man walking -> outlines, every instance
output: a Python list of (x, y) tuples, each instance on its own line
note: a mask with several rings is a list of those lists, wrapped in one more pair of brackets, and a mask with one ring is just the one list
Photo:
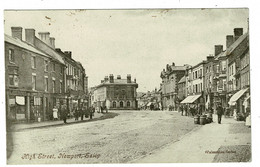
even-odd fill
[(218, 106), (216, 110), (217, 110), (218, 120), (218, 124), (221, 124), (221, 120), (223, 113), (223, 109), (219, 103)]

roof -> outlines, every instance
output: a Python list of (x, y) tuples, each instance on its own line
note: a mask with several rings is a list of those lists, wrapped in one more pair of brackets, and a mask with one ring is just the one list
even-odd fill
[(186, 80), (185, 76), (183, 76), (178, 83), (185, 83), (186, 81)]
[(227, 54), (225, 55), (228, 55), (232, 53), (239, 45), (240, 43), (244, 41), (244, 38), (245, 40), (248, 36), (249, 35), (248, 32), (244, 34), (239, 37), (227, 50)]
[(36, 40), (38, 40), (45, 46), (46, 46), (44, 50), (41, 51), (44, 52), (51, 56), (55, 59), (59, 61), (61, 63), (65, 65), (65, 63), (62, 56), (55, 50), (39, 39), (37, 37)]
[(99, 87), (105, 85), (125, 85), (123, 84), (128, 85), (139, 85), (137, 83), (132, 81), (131, 83), (127, 83), (127, 79), (114, 79), (114, 82), (112, 83), (109, 82), (109, 80), (103, 82), (97, 86), (95, 87)]
[(227, 50), (224, 51), (219, 54), (218, 54), (214, 60), (216, 60), (220, 58), (225, 57), (227, 54)]
[(5, 38), (4, 40), (9, 43), (13, 44), (17, 46), (33, 52), (44, 56), (46, 57), (50, 57), (50, 56), (43, 52), (39, 50), (27, 43), (20, 40), (21, 39), (15, 38), (14, 38), (6, 34), (5, 33)]

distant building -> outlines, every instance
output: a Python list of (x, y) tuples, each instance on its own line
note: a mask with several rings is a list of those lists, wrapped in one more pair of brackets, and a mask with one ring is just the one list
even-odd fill
[(175, 63), (172, 63), (172, 65), (167, 64), (166, 67), (166, 69), (163, 69), (160, 76), (162, 80), (161, 88), (162, 94), (162, 105), (163, 109), (166, 109), (170, 107), (171, 106), (175, 108), (173, 109), (177, 109), (178, 105), (177, 92), (178, 94), (178, 83), (180, 80), (185, 74), (186, 69), (190, 66), (189, 65), (179, 66), (175, 66)]
[(94, 90), (93, 91), (92, 100), (91, 104), (97, 107), (102, 107), (106, 106), (109, 109), (123, 109), (121, 110), (128, 109), (137, 109), (137, 102), (136, 97), (137, 99), (137, 94), (136, 89), (138, 88), (138, 84), (137, 84), (135, 79), (133, 80), (132, 81), (131, 76), (132, 75), (128, 74), (126, 79), (121, 79), (121, 77), (119, 74), (116, 79), (111, 73), (109, 77), (107, 76), (102, 80), (100, 85), (96, 86)]

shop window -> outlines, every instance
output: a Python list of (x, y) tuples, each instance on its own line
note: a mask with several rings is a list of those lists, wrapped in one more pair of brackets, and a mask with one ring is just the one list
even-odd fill
[(53, 80), (52, 83), (53, 93), (55, 93), (55, 80)]
[(14, 53), (13, 49), (9, 49), (8, 54), (9, 58), (9, 62), (14, 63)]

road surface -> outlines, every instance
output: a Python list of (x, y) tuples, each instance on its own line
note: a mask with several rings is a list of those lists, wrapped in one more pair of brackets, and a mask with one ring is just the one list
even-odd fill
[(157, 150), (166, 146), (176, 141), (181, 137), (200, 125), (193, 124), (193, 118), (182, 116), (180, 116), (180, 113), (169, 111), (110, 111), (120, 114), (113, 118), (91, 122), (87, 122), (75, 124), (57, 126), (53, 126), (41, 128), (26, 129), (19, 131), (15, 131), (11, 133), (13, 140), (13, 152), (7, 162), (9, 164), (48, 164), (103, 163), (127, 163), (139, 158), (146, 156)]

